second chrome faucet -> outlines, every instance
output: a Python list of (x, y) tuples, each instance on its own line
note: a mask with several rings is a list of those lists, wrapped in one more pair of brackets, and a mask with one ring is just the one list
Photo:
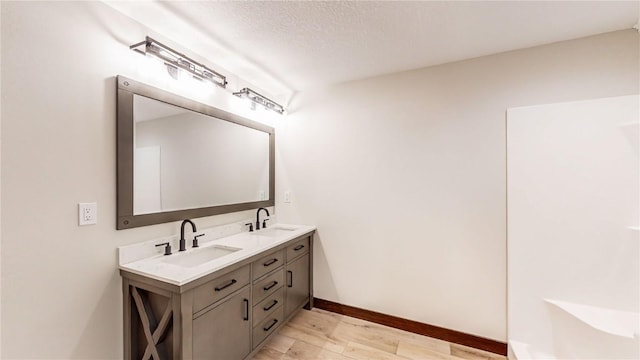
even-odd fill
[[(263, 209), (265, 211), (267, 216), (270, 216), (269, 211), (265, 208), (259, 208), (257, 211), (256, 218), (256, 222), (255, 226), (256, 230), (260, 230), (261, 229), (260, 222), (260, 213)], [(268, 218), (266, 219), (264, 219), (262, 225), (263, 228), (266, 228), (266, 221), (269, 220)]]
[[(184, 235), (185, 226), (188, 222), (190, 224), (194, 233), (197, 231), (196, 226), (191, 220), (187, 219), (182, 222), (181, 226), (180, 235), (179, 247), (179, 251), (185, 251), (186, 249), (186, 241)], [(197, 241), (197, 237), (194, 236), (194, 247), (198, 247)]]

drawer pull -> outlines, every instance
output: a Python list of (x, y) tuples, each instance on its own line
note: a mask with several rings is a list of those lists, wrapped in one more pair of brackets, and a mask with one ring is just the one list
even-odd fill
[(276, 258), (274, 258), (268, 261), (263, 264), (264, 267), (267, 267), (277, 262), (279, 260)]
[(304, 244), (303, 246), (302, 244), (297, 246), (294, 248), (294, 251), (298, 251), (304, 248)]
[(233, 285), (237, 282), (234, 278), (227, 283), (219, 287), (215, 287), (214, 290), (217, 292), (223, 290), (228, 287)]
[(245, 313), (243, 317), (243, 320), (248, 321), (249, 319), (249, 300), (247, 299), (243, 299), (243, 300), (245, 307)]
[(274, 300), (272, 304), (269, 305), (264, 307), (263, 310), (266, 311), (270, 310), (271, 309), (278, 304), (278, 301), (276, 300)]
[(268, 331), (276, 325), (278, 321), (277, 319), (274, 319), (270, 325), (266, 327), (265, 327), (262, 329), (266, 332)]
[(293, 275), (292, 271), (287, 271), (288, 280), (288, 284), (287, 285), (289, 288), (293, 287)]
[(277, 281), (273, 281), (272, 283), (264, 287), (263, 286), (263, 290), (267, 291), (271, 289), (279, 283)]

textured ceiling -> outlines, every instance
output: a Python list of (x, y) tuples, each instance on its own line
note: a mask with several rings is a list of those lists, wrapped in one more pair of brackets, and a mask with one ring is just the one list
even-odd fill
[(534, 2), (514, 1), (506, 2), (462, 1), (385, 2), (239, 1), (107, 2), (109, 5), (212, 63), (223, 67), (273, 94), (284, 93), (449, 62), (634, 27), (637, 22), (640, 10), (638, 1), (618, 2), (560, 2), (554, 1)]

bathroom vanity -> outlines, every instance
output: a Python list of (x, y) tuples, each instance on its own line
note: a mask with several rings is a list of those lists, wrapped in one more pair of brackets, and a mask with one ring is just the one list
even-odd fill
[[(118, 75), (117, 80), (117, 189), (118, 196), (116, 229), (125, 229), (182, 220), (180, 241), (174, 237), (155, 240), (119, 248), (119, 268), (123, 279), (124, 359), (208, 359), (239, 360), (252, 357), (273, 333), (304, 306), (313, 307), (312, 256), (314, 226), (276, 225), (260, 230), (260, 212), (275, 204), (275, 130), (271, 127), (196, 101)], [(256, 231), (245, 231), (250, 220), (207, 230), (188, 247), (184, 234), (186, 223), (196, 232), (196, 224), (187, 219), (235, 212), (256, 209)], [(262, 227), (274, 219), (262, 218)]]
[(165, 256), (163, 249), (153, 249), (155, 255), (133, 261), (125, 252), (140, 254), (155, 247), (155, 243), (136, 244), (134, 249), (120, 249), (120, 271), (123, 281), (124, 323), (124, 359), (220, 359), (229, 360), (250, 358), (270, 336), (303, 307), (313, 307), (312, 249), (315, 227), (308, 226), (275, 225), (261, 231), (240, 233), (207, 241), (207, 233), (201, 246)]

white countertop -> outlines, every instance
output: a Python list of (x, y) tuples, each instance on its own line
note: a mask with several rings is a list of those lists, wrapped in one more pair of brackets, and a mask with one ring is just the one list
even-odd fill
[[(180, 286), (246, 259), (303, 235), (316, 230), (315, 226), (302, 225), (274, 224), (263, 230), (252, 232), (242, 232), (228, 236), (211, 240), (206, 233), (200, 240), (201, 247), (197, 248), (191, 248), (191, 240), (187, 239), (187, 251), (181, 252), (174, 246), (172, 255), (167, 256), (157, 253), (165, 247), (154, 249), (155, 255), (129, 262), (123, 263), (122, 259), (127, 257), (122, 253), (127, 251), (126, 246), (119, 249), (121, 262), (119, 268), (126, 271), (175, 285)], [(223, 246), (241, 249), (232, 253), (193, 267), (186, 267), (165, 262), (169, 257), (173, 262), (180, 257), (191, 256), (212, 246)], [(153, 248), (157, 244), (165, 241), (159, 240), (154, 242), (148, 242), (142, 245)]]

